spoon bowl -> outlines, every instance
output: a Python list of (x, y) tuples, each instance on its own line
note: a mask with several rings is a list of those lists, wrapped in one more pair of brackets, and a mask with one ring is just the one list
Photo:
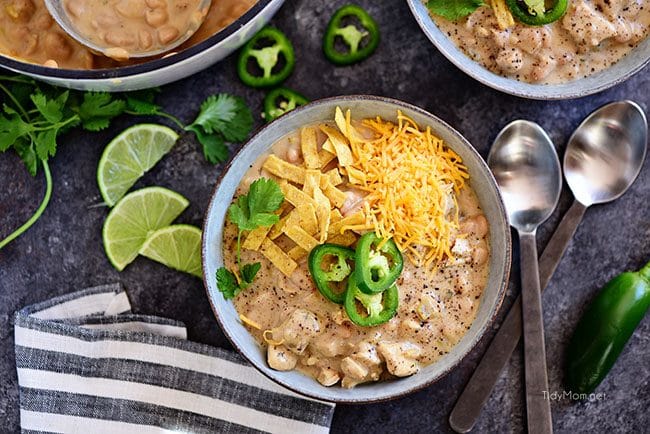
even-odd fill
[(523, 120), (517, 120), (506, 126), (495, 140), (488, 157), (488, 164), (492, 170), (501, 191), (511, 225), (519, 230), (530, 232), (549, 217), (553, 211), (559, 198), (561, 187), (561, 174), (560, 163), (551, 140), (545, 131), (535, 123)]
[(585, 206), (608, 202), (620, 197), (636, 179), (642, 167), (646, 152), (648, 136), (648, 128), (646, 116), (642, 109), (634, 102), (626, 100), (608, 104), (595, 111), (583, 121), (570, 138), (564, 158), (564, 171), (566, 179), (576, 199)]
[(188, 28), (181, 32), (179, 36), (166, 44), (162, 44), (151, 50), (135, 51), (128, 51), (128, 56), (125, 59), (124, 55), (127, 51), (119, 47), (114, 47), (98, 44), (78, 29), (78, 28), (72, 21), (69, 14), (66, 10), (63, 0), (44, 0), (49, 13), (61, 28), (70, 36), (83, 45), (95, 52), (120, 60), (125, 60), (129, 58), (143, 58), (155, 56), (168, 52), (177, 47), (187, 40), (199, 29), (205, 18), (212, 2), (211, 0), (201, 0), (196, 8), (197, 14), (194, 14), (194, 18), (190, 23)]

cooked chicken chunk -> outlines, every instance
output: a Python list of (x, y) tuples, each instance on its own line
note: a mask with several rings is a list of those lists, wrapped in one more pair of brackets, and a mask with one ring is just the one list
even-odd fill
[(416, 359), (421, 353), (421, 348), (418, 346), (409, 342), (387, 343), (379, 343), (377, 350), (386, 362), (387, 370), (392, 374), (399, 377), (409, 376), (418, 372), (420, 367), (419, 363)]
[(562, 25), (569, 33), (578, 45), (578, 48), (584, 50), (598, 45), (604, 40), (616, 36), (616, 27), (601, 13), (588, 3), (583, 1), (573, 2), (562, 21)]
[(331, 368), (322, 368), (317, 376), (317, 380), (323, 385), (328, 387), (333, 385), (337, 383), (340, 379), (339, 373)]
[(297, 356), (291, 352), (287, 350), (287, 348), (282, 345), (274, 346), (276, 345), (269, 345), (267, 351), (267, 359), (269, 366), (273, 369), (281, 371), (286, 371), (294, 369), (298, 360)]
[(319, 335), (321, 331), (320, 322), (315, 314), (305, 309), (297, 309), (292, 312), (287, 320), (278, 327), (274, 329), (272, 335), (274, 340), (282, 342), (284, 346), (294, 353), (299, 355), (303, 353), (313, 338)]

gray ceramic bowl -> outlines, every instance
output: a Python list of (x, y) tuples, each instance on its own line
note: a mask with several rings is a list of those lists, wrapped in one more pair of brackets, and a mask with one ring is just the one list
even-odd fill
[[(394, 398), (417, 390), (434, 382), (454, 368), (475, 345), (491, 324), (503, 299), (510, 269), (511, 248), (510, 231), (503, 206), (496, 183), (486, 164), (473, 147), (457, 132), (445, 123), (422, 109), (396, 100), (370, 96), (347, 96), (317, 101), (295, 110), (264, 127), (234, 156), (216, 187), (206, 213), (203, 230), (202, 250), (204, 277), (207, 294), (219, 324), (234, 346), (264, 375), (294, 391), (314, 398), (336, 402), (364, 403)], [(344, 389), (338, 386), (324, 387), (315, 380), (295, 371), (285, 372), (276, 371), (269, 368), (266, 361), (266, 352), (260, 347), (241, 323), (232, 302), (224, 300), (216, 285), (215, 272), (223, 265), (222, 238), (227, 209), (242, 177), (259, 155), (267, 151), (276, 141), (306, 124), (333, 119), (336, 106), (352, 110), (354, 118), (379, 117), (395, 121), (397, 109), (412, 118), (422, 127), (428, 126), (462, 157), (469, 170), (472, 186), (475, 190), (490, 225), (492, 259), (488, 284), (485, 289), (477, 317), (468, 332), (454, 349), (438, 361), (424, 368), (416, 375), (398, 380), (361, 385), (351, 390)]]
[(266, 24), (286, 0), (259, 0), (254, 6), (238, 19), (224, 29), (203, 41), (178, 53), (158, 59), (148, 61), (141, 64), (108, 69), (84, 70), (76, 70), (44, 67), (0, 54), (0, 67), (36, 78), (51, 84), (76, 89), (114, 92), (135, 90), (163, 85), (189, 76), (208, 67), (226, 57), (245, 43)]
[(650, 61), (650, 38), (647, 38), (626, 56), (611, 67), (587, 77), (560, 84), (552, 84), (548, 85), (527, 83), (498, 75), (490, 71), (464, 54), (436, 25), (430, 16), (423, 0), (407, 0), (409, 6), (419, 25), (425, 34), (443, 55), (465, 73), (482, 83), (497, 90), (510, 94), (526, 98), (546, 100), (568, 99), (582, 97), (605, 90), (626, 80), (639, 71)]

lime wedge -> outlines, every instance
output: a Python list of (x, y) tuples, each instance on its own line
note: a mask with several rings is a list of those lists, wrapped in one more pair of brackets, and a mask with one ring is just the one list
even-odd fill
[(113, 206), (143, 174), (152, 168), (164, 155), (168, 153), (178, 139), (178, 134), (167, 126), (152, 124), (139, 124), (125, 130), (112, 140), (105, 149), (98, 165), (97, 180), (101, 194), (106, 204)]
[(149, 187), (132, 192), (119, 201), (109, 214), (104, 223), (102, 236), (105, 250), (110, 261), (117, 270), (123, 270), (129, 263), (133, 261), (150, 234), (159, 229), (167, 226), (180, 215), (189, 204), (188, 200), (176, 192), (160, 187)]
[(202, 277), (201, 253), (201, 230), (193, 226), (180, 224), (178, 225), (172, 225), (158, 230), (149, 236), (139, 252), (143, 256), (161, 263), (171, 268), (194, 275), (198, 277)]

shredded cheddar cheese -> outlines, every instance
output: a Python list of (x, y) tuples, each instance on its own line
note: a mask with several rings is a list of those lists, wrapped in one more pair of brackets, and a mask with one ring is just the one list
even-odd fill
[[(263, 332), (263, 338), (266, 343), (270, 345), (277, 346), (281, 345), (286, 341), (283, 339), (280, 341), (275, 341), (272, 339), (273, 331), (270, 329), (268, 329)], [(267, 337), (270, 333), (271, 337)]]
[(362, 126), (374, 134), (374, 138), (365, 138), (351, 125), (349, 112), (345, 119), (345, 128), (341, 128), (341, 115), (337, 116), (339, 128), (349, 141), (354, 160), (350, 167), (360, 183), (357, 188), (367, 193), (365, 197), (363, 210), (365, 221), (343, 226), (343, 229), (360, 230), (371, 228), (382, 238), (393, 238), (401, 251), (416, 265), (430, 267), (445, 257), (453, 257), (451, 250), (458, 227), (458, 209), (455, 196), (469, 176), (460, 156), (446, 146), (443, 141), (434, 135), (429, 128), (422, 131), (414, 121), (398, 112), (397, 124), (385, 121), (379, 118), (363, 121)]
[(239, 317), (242, 322), (243, 323), (248, 325), (256, 329), (261, 330), (261, 326), (258, 323), (254, 321), (242, 314), (240, 314)]

